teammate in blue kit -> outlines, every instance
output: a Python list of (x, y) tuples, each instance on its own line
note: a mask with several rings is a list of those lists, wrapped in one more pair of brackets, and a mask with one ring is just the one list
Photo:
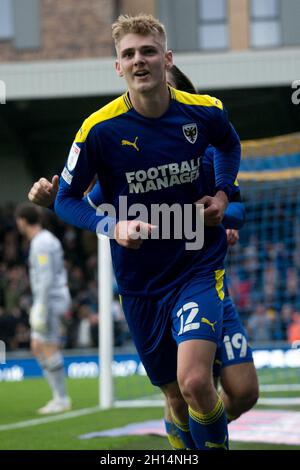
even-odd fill
[[(229, 123), (221, 102), (214, 98), (180, 92), (166, 85), (166, 70), (172, 66), (172, 53), (166, 50), (164, 28), (153, 17), (142, 16), (136, 17), (120, 17), (112, 28), (118, 56), (116, 64), (118, 74), (125, 77), (130, 91), (89, 117), (78, 133), (63, 171), (55, 207), (59, 216), (70, 223), (95, 231), (99, 222), (108, 222), (115, 239), (111, 241), (113, 262), (125, 314), (138, 351), (152, 383), (160, 386), (166, 395), (172, 411), (172, 416), (187, 447), (208, 450), (228, 447), (227, 422), (222, 401), (214, 388), (211, 371), (216, 349), (221, 341), (224, 291), (223, 286), (223, 262), (226, 251), (226, 234), (221, 222), (238, 171), (240, 156), (239, 139)], [(136, 228), (152, 231), (152, 225), (135, 220), (116, 220), (103, 216), (96, 216), (93, 209), (88, 210), (81, 196), (95, 174), (98, 176), (105, 200), (117, 207), (119, 195), (127, 195), (129, 205), (139, 202), (150, 208), (152, 204), (163, 202), (170, 205), (176, 202), (182, 205), (205, 201), (205, 240), (202, 250), (192, 251), (185, 250), (185, 240), (157, 240), (136, 238)], [(215, 146), (214, 168), (216, 180), (215, 195), (207, 197), (205, 185), (201, 185), (201, 156), (210, 143)], [(126, 237), (120, 237), (125, 227)]]
[[(225, 406), (228, 422), (232, 421), (253, 407), (258, 399), (259, 391), (257, 375), (253, 362), (252, 352), (248, 342), (247, 334), (241, 323), (237, 310), (228, 292), (225, 280), (225, 290), (223, 324), (223, 343), (217, 350), (213, 371), (216, 387), (220, 376), (222, 386), (221, 397)], [(222, 223), (226, 229), (228, 245), (234, 245), (238, 239), (238, 233), (236, 229), (240, 229), (243, 225), (245, 220), (245, 210), (241, 200), (240, 190), (236, 180), (231, 196), (230, 202), (226, 210)], [(169, 83), (176, 88), (193, 93), (197, 93), (195, 87), (187, 76), (178, 68), (178, 67), (174, 65), (167, 74)], [(207, 195), (215, 187), (214, 160), (214, 148), (210, 145), (206, 150), (202, 163), (207, 184)], [(178, 437), (170, 419), (170, 415), (167, 408), (165, 424), (170, 444), (176, 448), (183, 448), (183, 444)], [(93, 192), (88, 197), (93, 200)], [(94, 193), (97, 198), (97, 189)]]
[[(217, 381), (220, 376), (222, 387), (221, 396), (224, 402), (228, 421), (235, 419), (255, 405), (258, 397), (258, 382), (255, 368), (253, 363), (252, 350), (248, 343), (248, 336), (240, 321), (235, 305), (229, 295), (225, 280), (225, 290), (223, 324), (223, 342), (217, 351), (213, 369), (213, 374), (217, 387)], [(229, 244), (234, 244), (237, 240), (238, 235), (235, 230), (242, 228), (245, 218), (245, 209), (241, 201), (240, 188), (236, 182), (232, 192), (229, 204), (225, 212), (222, 223), (227, 230), (227, 239)], [(213, 164), (214, 156), (214, 147), (209, 147), (206, 151), (203, 160), (203, 165), (208, 195), (215, 185)], [(175, 448), (184, 448), (184, 443), (179, 439), (171, 418), (168, 408), (166, 409), (165, 426), (170, 444)], [(85, 200), (96, 210), (103, 202), (103, 195), (98, 182), (92, 190), (85, 196)], [(168, 75), (172, 75), (173, 67)], [(183, 73), (179, 69), (177, 73)], [(182, 82), (180, 88), (184, 88)], [(175, 80), (174, 86), (178, 84)]]
[[(223, 342), (217, 351), (213, 369), (216, 386), (220, 377), (222, 386), (221, 396), (224, 402), (228, 421), (235, 419), (255, 405), (258, 397), (258, 382), (253, 360), (251, 347), (249, 346), (247, 333), (242, 325), (236, 308), (230, 296), (225, 281), (225, 290), (223, 324)], [(239, 187), (236, 183), (223, 219), (222, 223), (227, 230), (227, 239), (229, 244), (234, 244), (239, 237), (235, 230), (242, 228), (245, 218), (245, 210), (241, 198)], [(215, 187), (213, 162), (215, 150), (211, 147), (206, 150), (203, 163), (208, 193)], [(184, 445), (174, 428), (168, 407), (165, 412), (165, 427), (170, 444), (173, 448), (182, 449)], [(96, 183), (93, 189), (85, 196), (85, 200), (96, 210), (103, 202), (103, 195), (99, 183)]]

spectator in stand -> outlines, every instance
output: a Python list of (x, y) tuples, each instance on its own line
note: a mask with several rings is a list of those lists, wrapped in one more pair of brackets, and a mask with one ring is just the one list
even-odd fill
[(289, 304), (284, 304), (282, 308), (280, 316), (281, 324), (281, 339), (287, 341), (288, 339), (288, 330), (292, 322), (293, 310), (292, 306)]
[(264, 305), (258, 304), (254, 312), (250, 317), (247, 324), (247, 330), (249, 334), (250, 338), (253, 342), (266, 342), (272, 340), (272, 320), (268, 314), (266, 309)]
[(288, 330), (288, 341), (291, 345), (292, 344), (296, 342), (300, 342), (300, 312), (295, 311), (292, 317), (292, 323), (289, 325)]
[(79, 306), (78, 314), (77, 337), (77, 341), (76, 346), (81, 348), (92, 347), (93, 343), (92, 338), (92, 323), (93, 325), (92, 317), (94, 314), (88, 304), (83, 304)]

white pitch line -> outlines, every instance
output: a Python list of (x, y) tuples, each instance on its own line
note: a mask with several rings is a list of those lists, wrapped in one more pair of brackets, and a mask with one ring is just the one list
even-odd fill
[(35, 426), (39, 425), (46, 424), (53, 422), (66, 420), (90, 414), (101, 411), (100, 407), (91, 407), (93, 408), (88, 408), (76, 410), (75, 411), (69, 412), (62, 414), (58, 414), (54, 416), (49, 416), (41, 418), (13, 423), (8, 424), (0, 425), (0, 432), (3, 431), (18, 429)]
[(259, 398), (258, 402), (257, 403), (258, 405), (273, 406), (285, 406), (291, 405), (289, 406), (296, 405), (300, 405), (300, 398), (298, 397), (278, 397), (276, 398)]
[(158, 400), (144, 399), (135, 399), (137, 400), (119, 401), (115, 401), (114, 406), (117, 408), (131, 408), (150, 407), (161, 407), (165, 405), (165, 401), (162, 399)]
[(260, 385), (260, 391), (274, 392), (283, 391), (300, 391), (300, 384), (266, 384), (264, 385)]

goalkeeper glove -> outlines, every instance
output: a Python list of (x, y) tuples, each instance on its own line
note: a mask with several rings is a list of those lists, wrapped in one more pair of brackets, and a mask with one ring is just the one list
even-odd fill
[(43, 334), (46, 332), (47, 320), (47, 312), (45, 307), (43, 304), (37, 303), (38, 304), (33, 304), (33, 305), (30, 311), (30, 318), (29, 316), (30, 324), (31, 328), (35, 331), (39, 333)]

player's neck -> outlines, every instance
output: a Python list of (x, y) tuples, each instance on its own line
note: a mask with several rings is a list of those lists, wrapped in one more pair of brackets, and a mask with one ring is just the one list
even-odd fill
[(146, 117), (153, 118), (157, 118), (163, 115), (167, 110), (169, 106), (170, 100), (170, 95), (168, 87), (164, 87), (159, 90), (153, 93), (135, 93), (133, 90), (129, 91), (130, 99), (133, 106), (136, 111), (140, 114)]
[(27, 227), (27, 234), (26, 234), (29, 241), (31, 241), (38, 233), (42, 231), (42, 227), (39, 225), (32, 225)]

